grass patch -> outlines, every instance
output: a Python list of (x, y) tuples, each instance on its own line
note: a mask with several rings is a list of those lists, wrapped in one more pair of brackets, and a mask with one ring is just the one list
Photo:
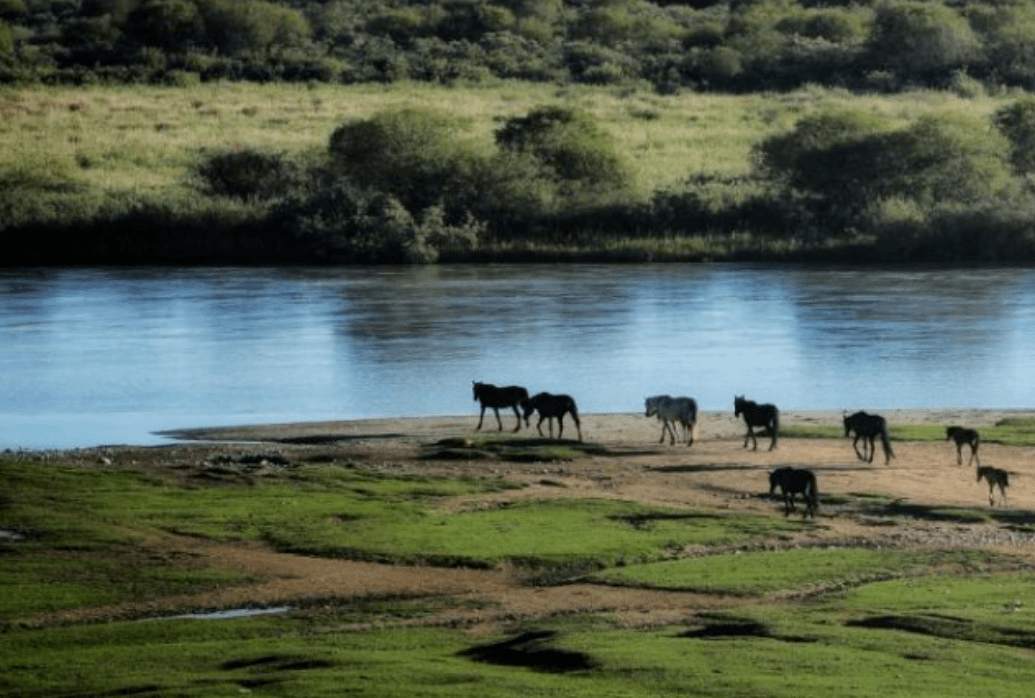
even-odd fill
[(945, 565), (962, 565), (973, 567), (986, 559), (986, 555), (968, 552), (952, 553), (927, 553), (903, 551), (846, 548), (842, 549), (803, 549), (718, 555), (652, 563), (605, 570), (595, 575), (594, 579), (618, 585), (739, 595), (753, 595), (853, 587)]

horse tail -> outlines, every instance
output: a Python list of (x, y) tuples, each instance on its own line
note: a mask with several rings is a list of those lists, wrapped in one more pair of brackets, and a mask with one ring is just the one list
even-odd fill
[(1009, 476), (1006, 470), (1001, 471), (1002, 485), (1005, 487), (1009, 486)]
[(779, 424), (779, 409), (774, 406), (773, 408), (771, 426), (772, 424), (772, 437), (775, 444), (778, 436)]
[(809, 504), (814, 513), (819, 504), (818, 480), (815, 475), (810, 470), (809, 474), (810, 484), (810, 491), (808, 495)]
[(891, 444), (888, 431), (885, 425), (881, 430), (881, 435), (882, 445), (886, 456), (886, 460), (888, 460), (895, 457)]

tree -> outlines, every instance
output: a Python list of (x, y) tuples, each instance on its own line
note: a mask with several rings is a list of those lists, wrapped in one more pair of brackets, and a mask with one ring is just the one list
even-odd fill
[(1010, 160), (1016, 172), (1021, 176), (1035, 173), (1035, 98), (1026, 97), (997, 110), (993, 116), (993, 122), (996, 127), (1010, 141)]
[(954, 71), (965, 67), (979, 56), (980, 42), (965, 18), (946, 5), (908, 0), (884, 5), (877, 10), (872, 33), (867, 43), (868, 62), (875, 68), (889, 71), (905, 82), (927, 82), (947, 77)]
[(368, 119), (349, 122), (338, 127), (330, 138), (329, 150), (334, 169), (356, 184), (393, 195), (411, 212), (421, 211), (433, 205), (444, 203), (449, 211), (456, 212), (465, 208), (474, 196), (480, 159), (477, 153), (459, 137), (460, 128), (449, 117), (427, 110), (405, 109), (378, 113)]
[(585, 112), (564, 107), (546, 106), (534, 109), (525, 116), (508, 119), (495, 135), (497, 145), (507, 151), (530, 156), (538, 162), (545, 177), (559, 183), (568, 194), (587, 189), (621, 189), (628, 184), (629, 174), (616, 153), (613, 140)]
[(1015, 183), (1008, 168), (1006, 139), (978, 121), (954, 115), (925, 116), (904, 129), (890, 130), (877, 119), (860, 111), (809, 117), (800, 121), (790, 133), (769, 137), (756, 148), (760, 172), (787, 192), (804, 198), (827, 227), (839, 228), (857, 221), (862, 213), (886, 201), (897, 201), (900, 209), (948, 204), (971, 205), (1011, 194)]

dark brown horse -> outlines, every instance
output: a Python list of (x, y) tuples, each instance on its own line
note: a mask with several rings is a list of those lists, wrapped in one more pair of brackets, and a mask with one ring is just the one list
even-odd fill
[(548, 420), (549, 435), (552, 439), (553, 435), (552, 425), (555, 417), (559, 425), (558, 438), (562, 438), (563, 432), (563, 422), (565, 414), (570, 414), (575, 423), (579, 441), (583, 441), (577, 406), (573, 398), (568, 395), (556, 395), (545, 392), (541, 392), (530, 398), (523, 399), (521, 403), (526, 423), (531, 415), (538, 410), (540, 417), (536, 427), (541, 437), (543, 435), (541, 425), (544, 420)]
[(757, 439), (753, 427), (763, 427), (763, 434), (769, 433), (771, 439), (770, 452), (777, 447), (779, 423), (779, 410), (775, 405), (767, 403), (762, 405), (741, 396), (735, 396), (734, 402), (735, 408), (735, 417), (743, 415), (747, 428), (744, 444), (745, 449), (750, 439), (754, 444), (753, 450), (757, 450)]
[(1003, 505), (1007, 504), (1006, 489), (1009, 485), (1009, 476), (1007, 471), (1001, 469), (988, 466), (979, 466), (977, 469), (977, 482), (984, 478), (988, 482), (989, 488), (989, 498), (990, 506), (995, 506), (994, 490), (997, 485), (999, 488)]
[(947, 440), (954, 440), (957, 451), (957, 464), (962, 466), (962, 445), (969, 445), (971, 454), (969, 465), (977, 461), (978, 466), (980, 463), (978, 456), (978, 451), (980, 440), (979, 434), (977, 430), (958, 426), (950, 426), (946, 428)]
[(529, 395), (526, 388), (519, 386), (512, 386), (500, 387), (490, 384), (478, 382), (474, 382), (473, 387), (474, 400), (479, 401), (481, 406), (481, 412), (479, 422), (476, 431), (481, 429), (486, 408), (492, 408), (496, 416), (499, 431), (502, 431), (502, 424), (499, 413), (499, 409), (508, 407), (512, 408), (517, 418), (517, 425), (513, 431), (518, 432), (521, 427), (521, 416), (519, 410), (519, 406), (522, 400), (527, 400)]
[(818, 506), (818, 489), (816, 477), (813, 472), (807, 469), (798, 469), (790, 467), (783, 467), (770, 472), (770, 497), (779, 487), (783, 498), (786, 517), (795, 509), (794, 500), (797, 493), (801, 494), (805, 504), (804, 517), (810, 516), (815, 517), (815, 511)]
[[(859, 459), (872, 463), (874, 458), (876, 437), (880, 437), (887, 465), (894, 456), (891, 445), (886, 420), (883, 416), (860, 411), (850, 415), (845, 415), (843, 419), (845, 438), (854, 433), (853, 447)], [(858, 447), (858, 441), (863, 438), (864, 445), (862, 453)]]

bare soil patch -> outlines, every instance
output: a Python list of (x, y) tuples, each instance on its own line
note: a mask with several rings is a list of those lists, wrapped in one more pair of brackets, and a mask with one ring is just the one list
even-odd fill
[[(778, 449), (767, 452), (768, 439), (761, 439), (758, 451), (742, 448), (744, 428), (729, 414), (705, 413), (700, 423), (700, 439), (692, 446), (659, 444), (660, 424), (636, 414), (591, 414), (583, 417), (584, 437), (607, 451), (564, 462), (526, 463), (499, 460), (425, 459), (426, 448), (443, 438), (473, 435), (477, 416), (250, 426), (182, 431), (175, 436), (198, 441), (151, 449), (111, 448), (99, 452), (70, 452), (56, 457), (111, 467), (133, 464), (168, 469), (184, 479), (197, 476), (203, 462), (216, 456), (228, 459), (320, 459), (353, 460), (367, 467), (432, 474), (499, 476), (528, 484), (524, 489), (453, 499), (445, 505), (456, 510), (497, 506), (518, 498), (611, 497), (657, 505), (755, 512), (782, 518), (782, 506), (767, 497), (769, 470), (780, 466), (809, 467), (817, 473), (822, 498), (818, 517), (799, 536), (758, 542), (761, 546), (866, 545), (905, 548), (1000, 548), (1035, 561), (1035, 541), (1023, 530), (1035, 520), (1034, 449), (982, 444), (981, 463), (1010, 471), (1009, 504), (988, 522), (943, 515), (946, 508), (989, 509), (987, 484), (977, 482), (974, 467), (957, 466), (952, 443), (895, 442), (895, 459), (885, 466), (879, 449), (874, 464), (858, 461), (848, 439), (781, 439)], [(507, 566), (486, 570), (399, 566), (281, 554), (259, 544), (235, 545), (172, 536), (151, 542), (140, 554), (179, 554), (196, 562), (252, 574), (258, 582), (189, 596), (171, 596), (140, 603), (56, 613), (34, 619), (39, 624), (79, 622), (253, 606), (288, 605), (300, 614), (329, 603), (339, 604), (373, 598), (449, 599), (436, 613), (408, 619), (385, 619), (389, 622), (490, 627), (559, 614), (606, 611), (630, 626), (677, 621), (700, 610), (732, 607), (743, 601), (710, 595), (617, 588), (579, 582), (551, 587), (528, 586), (519, 571)], [(1029, 416), (1026, 412), (979, 410), (902, 410), (882, 412), (892, 424), (921, 423), (958, 424), (980, 428), (1010, 416)], [(872, 497), (894, 502), (893, 512), (909, 525), (890, 525), (869, 515), (860, 503)], [(796, 412), (782, 415), (783, 424), (840, 424), (840, 412)]]

